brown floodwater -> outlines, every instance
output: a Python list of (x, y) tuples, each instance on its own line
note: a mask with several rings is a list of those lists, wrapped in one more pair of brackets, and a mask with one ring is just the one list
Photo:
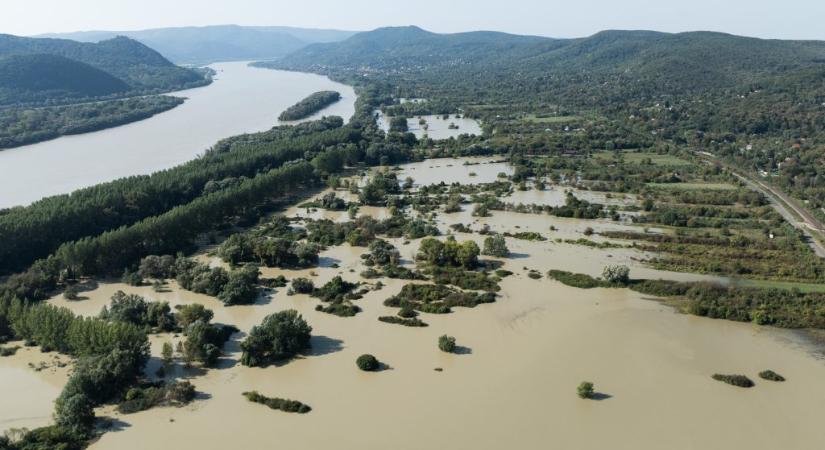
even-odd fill
[[(386, 285), (356, 302), (364, 311), (353, 318), (340, 318), (313, 310), (318, 301), (305, 295), (286, 296), (286, 288), (275, 289), (254, 305), (225, 308), (214, 298), (179, 290), (173, 282), (165, 294), (115, 283), (102, 283), (82, 301), (50, 300), (84, 315), (95, 315), (117, 289), (176, 304), (199, 302), (214, 310), (216, 322), (234, 324), (243, 331), (230, 342), (218, 368), (200, 373), (177, 368), (173, 376), (187, 377), (203, 395), (185, 408), (159, 408), (131, 415), (120, 415), (105, 407), (98, 414), (116, 419), (115, 428), (89, 447), (95, 450), (121, 450), (153, 448), (252, 449), (277, 447), (311, 449), (548, 449), (819, 449), (825, 440), (825, 429), (819, 423), (825, 412), (825, 365), (789, 331), (678, 314), (672, 308), (626, 289), (575, 289), (546, 278), (531, 280), (525, 268), (545, 271), (554, 268), (598, 275), (606, 264), (629, 264), (633, 276), (685, 280), (704, 279), (708, 277), (652, 270), (635, 261), (644, 256), (634, 249), (600, 249), (557, 243), (554, 238), (579, 238), (588, 225), (596, 230), (629, 228), (628, 224), (555, 218), (542, 215), (495, 212), (488, 218), (474, 218), (466, 211), (439, 216), (440, 227), (461, 221), (476, 228), (485, 223), (498, 231), (537, 231), (551, 239), (540, 243), (507, 238), (513, 257), (502, 260), (514, 274), (503, 281), (497, 302), (444, 315), (421, 314), (429, 328), (410, 328), (378, 322), (377, 317), (397, 312), (381, 303), (406, 283), (399, 280), (383, 280)], [(264, 368), (250, 368), (239, 365), (239, 340), (268, 313), (291, 308), (299, 310), (313, 328), (312, 350), (297, 360)], [(0, 374), (4, 382), (0, 423), (24, 423), (9, 405), (25, 405), (33, 389), (49, 389), (42, 401), (30, 402), (24, 416), (42, 418), (27, 425), (45, 424), (63, 374), (50, 375), (26, 369), (25, 354), (0, 360)], [(367, 250), (344, 245), (322, 252), (322, 267), (299, 271), (264, 269), (264, 276), (311, 277), (318, 285), (337, 275), (356, 282), (363, 267), (359, 255)], [(251, 390), (270, 396), (300, 400), (314, 409), (306, 415), (281, 413), (247, 401), (240, 393)], [(744, 373), (757, 382), (752, 389), (735, 388), (709, 378), (716, 373)], [(361, 353), (372, 353), (391, 368), (375, 374), (357, 370), (355, 360)], [(594, 381), (599, 400), (580, 400), (574, 392), (583, 380)], [(441, 334), (456, 336), (460, 354), (445, 354), (436, 347)], [(789, 380), (782, 384), (759, 380), (758, 371), (773, 368)], [(393, 239), (405, 259), (411, 259), (419, 243)], [(162, 341), (177, 339), (169, 335), (152, 337), (153, 354), (158, 357)], [(347, 214), (313, 211), (337, 221)], [(458, 234), (459, 240), (484, 238), (476, 234)], [(146, 371), (152, 372), (158, 363), (155, 357)], [(307, 211), (293, 207), (289, 214)], [(380, 208), (361, 213), (379, 214)]]

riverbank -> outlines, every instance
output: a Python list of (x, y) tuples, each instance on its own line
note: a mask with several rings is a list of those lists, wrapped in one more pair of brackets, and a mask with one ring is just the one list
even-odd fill
[(216, 72), (213, 83), (208, 86), (170, 94), (188, 98), (183, 105), (148, 119), (118, 127), (81, 135), (67, 136), (46, 142), (0, 151), (0, 191), (5, 193), (0, 199), (0, 208), (26, 205), (47, 196), (68, 193), (81, 188), (124, 177), (150, 173), (169, 168), (195, 158), (221, 139), (241, 134), (266, 130), (279, 124), (277, 117), (284, 109), (310, 94), (322, 90), (335, 90), (342, 94), (343, 100), (303, 120), (314, 120), (324, 115), (338, 115), (347, 120), (354, 114), (356, 95), (352, 88), (319, 75), (254, 68), (243, 62), (233, 62), (210, 65)]

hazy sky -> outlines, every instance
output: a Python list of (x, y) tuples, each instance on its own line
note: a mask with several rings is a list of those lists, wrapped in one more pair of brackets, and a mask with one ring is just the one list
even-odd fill
[(649, 29), (663, 31), (709, 30), (769, 38), (825, 39), (825, 0), (486, 0), (219, 0), (0, 0), (0, 33), (28, 35), (41, 33), (86, 30), (129, 30), (159, 27), (234, 23), (244, 25), (282, 25), (364, 30), (385, 26), (414, 24), (436, 32), (453, 32), (484, 29), (559, 37), (581, 37), (606, 29)]

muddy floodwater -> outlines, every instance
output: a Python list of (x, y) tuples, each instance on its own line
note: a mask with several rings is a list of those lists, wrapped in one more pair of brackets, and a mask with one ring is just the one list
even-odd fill
[[(598, 249), (555, 242), (555, 238), (578, 239), (587, 226), (599, 231), (631, 228), (626, 224), (603, 220), (589, 221), (496, 211), (490, 218), (471, 217), (472, 205), (465, 205), (465, 211), (437, 216), (438, 227), (446, 233), (450, 224), (461, 222), (476, 230), (486, 223), (495, 231), (536, 231), (549, 239), (540, 243), (507, 238), (512, 257), (501, 260), (514, 275), (503, 279), (497, 302), (442, 315), (421, 314), (429, 328), (410, 328), (378, 322), (377, 317), (398, 312), (382, 305), (384, 299), (399, 292), (406, 281), (382, 279), (385, 286), (356, 302), (364, 311), (349, 319), (314, 311), (318, 300), (304, 295), (286, 296), (286, 288), (275, 289), (252, 306), (223, 307), (217, 299), (178, 289), (172, 281), (169, 292), (157, 293), (150, 288), (103, 282), (83, 300), (70, 302), (58, 296), (49, 301), (84, 315), (96, 315), (116, 290), (123, 290), (174, 304), (202, 303), (215, 312), (215, 322), (235, 325), (243, 331), (231, 339), (217, 368), (200, 373), (178, 367), (171, 372), (190, 379), (202, 395), (184, 408), (158, 408), (131, 415), (120, 415), (105, 406), (97, 414), (115, 419), (115, 428), (89, 447), (94, 450), (299, 448), (304, 449), (649, 449), (820, 449), (825, 441), (825, 364), (790, 332), (747, 324), (682, 315), (663, 304), (626, 289), (576, 289), (546, 278), (530, 279), (527, 270), (561, 269), (598, 275), (607, 264), (628, 264), (634, 277), (697, 280), (710, 277), (657, 271), (644, 267), (636, 260), (646, 256), (633, 249)], [(51, 407), (67, 371), (35, 371), (27, 367), (28, 361), (53, 358), (33, 349), (0, 360), (3, 402), (0, 411), (2, 428), (48, 424)], [(239, 341), (269, 313), (290, 308), (298, 310), (313, 328), (312, 350), (298, 359), (264, 368), (240, 366)], [(310, 277), (317, 286), (340, 274), (347, 281), (362, 281), (358, 274), (365, 269), (359, 256), (367, 250), (344, 244), (321, 253), (321, 267), (298, 271), (262, 268), (263, 276)], [(430, 182), (435, 170), (443, 168), (444, 181), (465, 180), (465, 171), (474, 170), (479, 181), (509, 169), (494, 164), (464, 165), (465, 160), (430, 160), (402, 167), (403, 175)], [(313, 408), (309, 414), (286, 414), (249, 402), (240, 394), (251, 389), (268, 396), (300, 400)], [(736, 388), (710, 379), (713, 373), (745, 374), (757, 382), (752, 389)], [(356, 369), (355, 360), (361, 353), (373, 353), (391, 369), (371, 374)], [(292, 207), (285, 214), (346, 220), (346, 212), (313, 211)], [(443, 333), (457, 337), (458, 354), (442, 353), (435, 343)], [(595, 383), (597, 399), (584, 401), (576, 396), (576, 385), (585, 380)], [(177, 339), (169, 335), (152, 336), (154, 357), (146, 372), (156, 369), (162, 343)], [(410, 262), (420, 241), (390, 240)], [(773, 369), (788, 379), (783, 384), (760, 380), (758, 371)], [(456, 239), (482, 241), (483, 235), (458, 233)], [(386, 215), (382, 208), (362, 208), (361, 214)]]
[[(408, 131), (413, 133), (418, 138), (428, 137), (435, 140), (447, 139), (464, 134), (475, 135), (481, 135), (482, 131), (480, 122), (474, 119), (462, 117), (451, 114), (447, 119), (442, 115), (429, 115), (415, 116), (407, 119)], [(390, 129), (389, 119), (377, 110), (377, 123), (380, 128), (386, 132)], [(425, 123), (420, 123), (422, 119)]]

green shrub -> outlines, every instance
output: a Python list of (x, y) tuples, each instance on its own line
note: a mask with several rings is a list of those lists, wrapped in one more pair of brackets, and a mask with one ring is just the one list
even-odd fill
[(504, 237), (500, 235), (496, 235), (485, 238), (483, 246), (482, 254), (485, 255), (499, 257), (505, 257), (509, 256), (510, 252), (506, 244), (506, 241)]
[(380, 316), (378, 320), (386, 323), (402, 325), (410, 327), (427, 327), (428, 324), (417, 318), (406, 318), (395, 316)]
[(766, 380), (778, 382), (782, 382), (785, 381), (785, 378), (779, 374), (771, 370), (766, 370), (759, 373), (759, 377)]
[(118, 412), (125, 414), (130, 414), (149, 409), (158, 406), (174, 406), (179, 407), (187, 404), (194, 400), (196, 393), (194, 386), (189, 381), (179, 381), (166, 384), (151, 386), (143, 388), (138, 387), (130, 389), (127, 393), (124, 402), (118, 405)]
[(312, 329), (300, 315), (294, 310), (285, 310), (266, 316), (261, 325), (253, 327), (246, 339), (241, 344), (242, 354), (240, 362), (244, 365), (253, 367), (265, 364), (269, 361), (288, 358), (309, 347)]
[(566, 271), (556, 270), (552, 270), (548, 271), (548, 277), (549, 277), (566, 285), (586, 289), (605, 287), (610, 287), (611, 285), (605, 281), (599, 280), (585, 274), (579, 274)]
[(581, 398), (586, 399), (590, 399), (594, 397), (595, 393), (594, 389), (594, 385), (592, 382), (584, 381), (578, 385), (577, 390), (577, 395)]
[(441, 351), (449, 353), (453, 353), (456, 348), (456, 339), (451, 336), (443, 335), (438, 338), (438, 346)]
[(21, 347), (17, 346), (13, 346), (9, 347), (0, 347), (0, 357), (6, 357), (15, 355), (17, 351)]
[(311, 407), (299, 401), (277, 398), (270, 398), (260, 394), (256, 391), (242, 393), (249, 401), (265, 405), (272, 409), (295, 413), (304, 414), (311, 411)]
[(744, 375), (729, 374), (715, 374), (711, 376), (715, 380), (723, 382), (738, 387), (749, 388), (754, 386), (754, 382)]
[(292, 289), (295, 293), (302, 294), (312, 294), (314, 290), (314, 284), (311, 280), (304, 278), (296, 278), (292, 280)]
[(370, 354), (363, 354), (357, 358), (356, 363), (357, 367), (364, 371), (377, 371), (380, 367), (380, 363), (377, 358)]

